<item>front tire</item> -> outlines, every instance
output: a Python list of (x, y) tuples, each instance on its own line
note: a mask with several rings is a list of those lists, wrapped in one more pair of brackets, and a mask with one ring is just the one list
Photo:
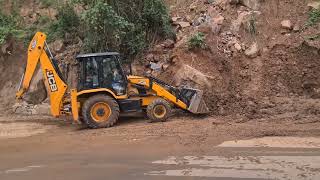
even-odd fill
[(120, 112), (119, 106), (116, 100), (109, 96), (105, 95), (95, 95), (86, 100), (84, 104), (82, 109), (83, 121), (89, 128), (97, 129), (98, 128), (106, 128), (111, 127), (116, 124), (118, 120)]
[(165, 122), (170, 116), (172, 109), (170, 104), (165, 100), (161, 98), (155, 100), (150, 104), (149, 104), (146, 111), (147, 111), (147, 115), (150, 120), (150, 122)]

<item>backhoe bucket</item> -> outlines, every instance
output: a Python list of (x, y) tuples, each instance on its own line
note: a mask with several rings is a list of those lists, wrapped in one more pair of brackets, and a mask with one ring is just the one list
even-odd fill
[(194, 114), (206, 114), (210, 112), (204, 100), (203, 99), (203, 92), (202, 90), (187, 88), (183, 88), (181, 89), (180, 98), (181, 98), (185, 101), (183, 102), (187, 102), (188, 106), (188, 111), (189, 111)]

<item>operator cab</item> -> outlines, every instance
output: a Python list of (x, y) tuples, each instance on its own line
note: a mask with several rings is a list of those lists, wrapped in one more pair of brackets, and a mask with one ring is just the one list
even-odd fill
[(126, 94), (127, 86), (127, 79), (120, 62), (120, 57), (119, 53), (113, 52), (108, 52), (104, 53), (100, 53), (86, 54), (78, 55), (76, 58), (80, 65), (79, 74), (78, 91), (97, 89), (101, 88), (105, 88), (109, 89), (119, 96)]

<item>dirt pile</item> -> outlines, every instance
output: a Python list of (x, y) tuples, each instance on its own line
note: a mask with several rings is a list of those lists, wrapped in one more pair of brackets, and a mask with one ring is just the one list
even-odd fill
[[(146, 57), (153, 57), (139, 61), (146, 67), (144, 71), (176, 85), (187, 85), (200, 88), (205, 91), (207, 101), (213, 113), (219, 115), (244, 115), (250, 117), (263, 116), (270, 116), (284, 114), (288, 111), (305, 114), (307, 106), (312, 115), (319, 116), (318, 105), (310, 105), (310, 102), (317, 102), (320, 95), (320, 53), (319, 39), (309, 38), (318, 34), (320, 30), (320, 25), (307, 26), (309, 10), (308, 2), (291, 0), (283, 1), (274, 0), (266, 1), (251, 0), (245, 1), (219, 1), (196, 0), (192, 1), (168, 1), (171, 11), (172, 21), (177, 31), (177, 41), (172, 48), (165, 46), (166, 42), (161, 43), (153, 48)], [(205, 39), (206, 49), (188, 50), (188, 39), (198, 32), (205, 33)], [(154, 69), (148, 65), (150, 61), (162, 68)], [(302, 103), (290, 110), (282, 106), (291, 106), (297, 103)], [(268, 111), (267, 115), (264, 112), (267, 106), (272, 106)], [(186, 73), (185, 67), (189, 67), (190, 72)], [(193, 74), (201, 74), (201, 78), (199, 78)], [(270, 98), (276, 101), (270, 104)]]

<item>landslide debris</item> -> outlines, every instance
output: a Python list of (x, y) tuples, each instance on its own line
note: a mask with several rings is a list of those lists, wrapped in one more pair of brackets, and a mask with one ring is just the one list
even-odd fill
[[(192, 1), (183, 1), (168, 2), (171, 11), (172, 23), (177, 33), (177, 38), (175, 43), (169, 47), (165, 46), (166, 41), (157, 43), (144, 57), (135, 62), (135, 72), (142, 74), (148, 74), (167, 81), (173, 85), (197, 87), (204, 90), (207, 103), (214, 115), (226, 115), (243, 116), (251, 119), (255, 118), (291, 115), (295, 117), (310, 115), (316, 118), (320, 116), (319, 112), (320, 82), (320, 51), (319, 40), (320, 25), (318, 20), (311, 26), (309, 22), (312, 15), (313, 20), (317, 2), (310, 3), (291, 0), (285, 1), (271, 0), (267, 1), (253, 0), (242, 0), (238, 1), (226, 0), (209, 1), (205, 0), (196, 0)], [(188, 43), (193, 35), (200, 32), (205, 34), (205, 48), (192, 49), (188, 48)]]

